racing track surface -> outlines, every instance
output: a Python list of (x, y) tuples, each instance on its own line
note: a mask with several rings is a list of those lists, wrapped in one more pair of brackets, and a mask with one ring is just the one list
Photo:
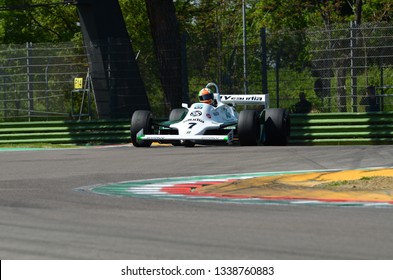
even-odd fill
[(277, 171), (328, 169), (351, 169), (367, 167), (393, 166), (393, 150), (391, 146), (266, 147), (211, 146), (190, 148), (178, 147), (153, 147), (148, 149), (122, 146), (118, 147), (33, 151), (0, 151), (0, 259), (393, 259), (393, 208), (337, 207), (227, 204), (104, 196), (75, 190), (80, 187), (111, 182), (162, 177)]

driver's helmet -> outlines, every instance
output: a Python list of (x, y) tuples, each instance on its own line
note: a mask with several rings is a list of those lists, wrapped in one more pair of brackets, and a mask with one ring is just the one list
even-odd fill
[(214, 100), (214, 95), (212, 91), (208, 88), (204, 88), (199, 91), (199, 101), (203, 103), (212, 105)]

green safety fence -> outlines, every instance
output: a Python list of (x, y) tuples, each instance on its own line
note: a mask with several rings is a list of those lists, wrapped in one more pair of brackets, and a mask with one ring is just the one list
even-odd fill
[[(337, 145), (370, 144), (393, 144), (393, 112), (380, 112), (376, 113), (329, 113), (307, 114), (291, 114), (291, 130), (290, 145)], [(0, 144), (46, 143), (59, 144), (91, 144), (114, 143), (130, 143), (130, 120), (126, 119), (118, 120), (63, 121), (10, 122), (0, 122)]]
[(377, 112), (373, 113), (329, 113), (307, 114), (295, 114), (291, 115), (291, 136), (290, 144), (295, 145), (343, 145), (366, 144), (393, 144), (393, 112)]
[(90, 121), (46, 121), (24, 122), (0, 122), (0, 144), (12, 144), (35, 143), (70, 144), (83, 144), (106, 143), (125, 143), (130, 142), (130, 120), (92, 120)]

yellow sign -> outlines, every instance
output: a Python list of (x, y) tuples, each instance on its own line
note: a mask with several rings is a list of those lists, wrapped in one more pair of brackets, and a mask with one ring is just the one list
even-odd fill
[(74, 89), (82, 89), (83, 87), (83, 78), (74, 78)]

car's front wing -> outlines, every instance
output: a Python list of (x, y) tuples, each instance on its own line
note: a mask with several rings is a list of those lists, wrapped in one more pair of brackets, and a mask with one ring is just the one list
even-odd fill
[(141, 129), (137, 134), (137, 138), (138, 140), (159, 141), (172, 141), (170, 140), (176, 141), (182, 140), (209, 141), (225, 141), (229, 143), (233, 142), (233, 130), (229, 130), (231, 131), (226, 135), (182, 135), (160, 134), (146, 134), (145, 136), (143, 129)]

